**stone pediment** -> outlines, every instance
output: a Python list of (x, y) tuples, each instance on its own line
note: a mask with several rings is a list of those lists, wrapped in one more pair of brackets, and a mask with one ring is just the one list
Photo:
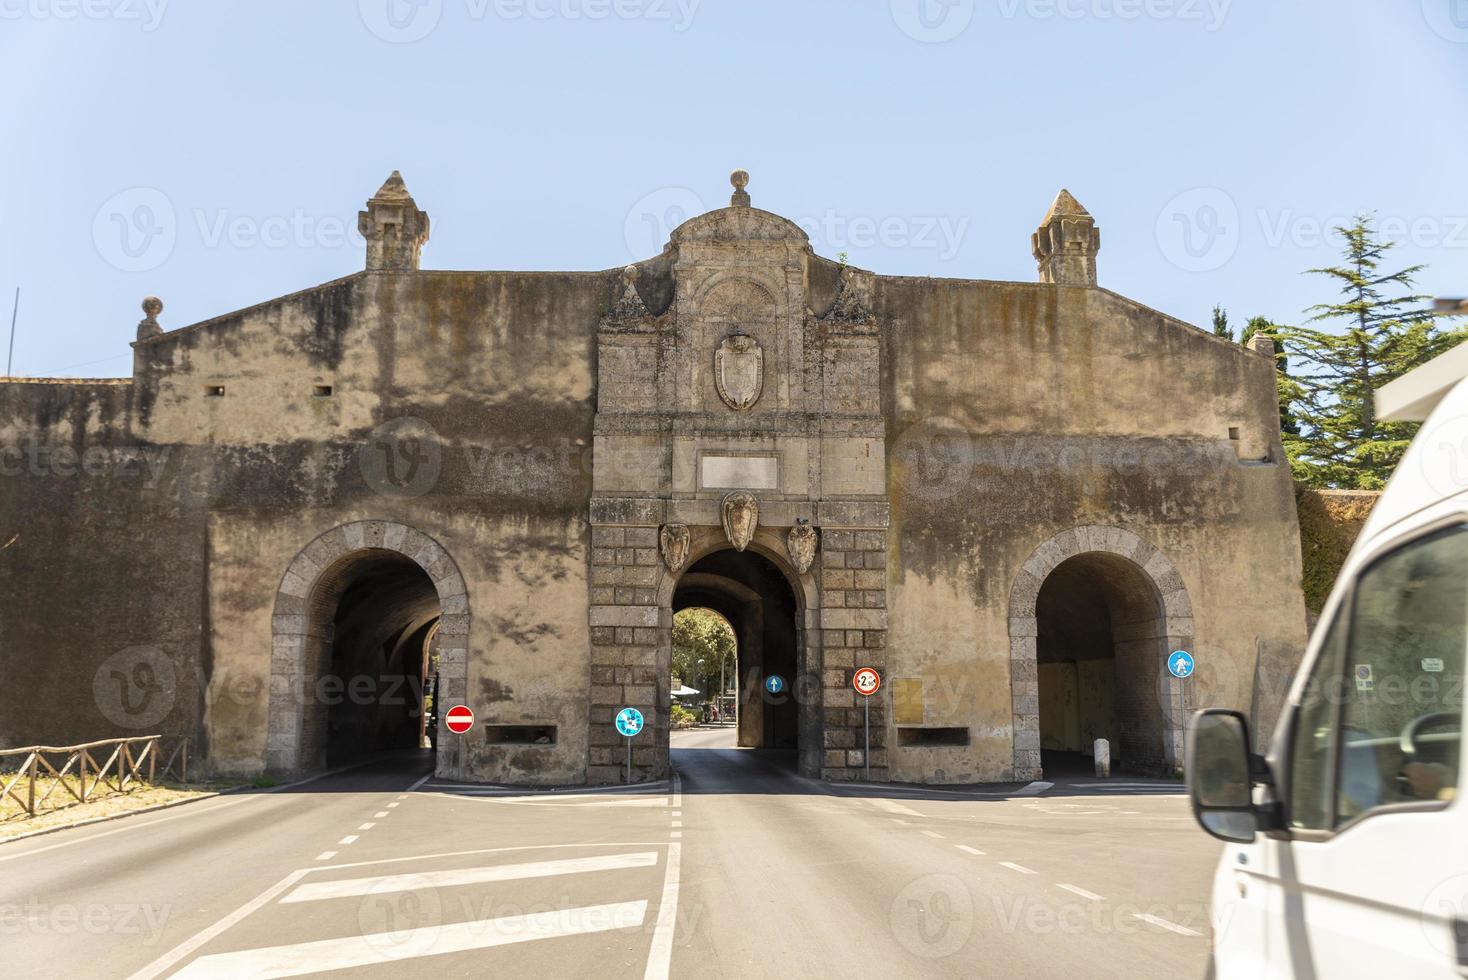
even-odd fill
[(686, 221), (671, 233), (671, 242), (675, 245), (686, 243), (711, 243), (718, 244), (745, 241), (790, 243), (809, 248), (809, 236), (794, 222), (773, 213), (750, 207), (728, 207), (703, 214)]

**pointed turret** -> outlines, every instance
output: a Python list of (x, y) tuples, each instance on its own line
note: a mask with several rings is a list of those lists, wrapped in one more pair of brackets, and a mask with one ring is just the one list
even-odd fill
[(1033, 254), (1038, 263), (1040, 283), (1083, 286), (1095, 286), (1097, 282), (1096, 256), (1100, 246), (1100, 234), (1094, 218), (1066, 189), (1062, 189), (1050, 207), (1040, 227), (1032, 237)]
[(421, 247), (429, 238), (429, 219), (427, 214), (418, 208), (399, 172), (395, 170), (367, 203), (367, 210), (359, 212), (359, 230), (367, 242), (366, 270), (371, 271), (407, 271), (419, 269)]

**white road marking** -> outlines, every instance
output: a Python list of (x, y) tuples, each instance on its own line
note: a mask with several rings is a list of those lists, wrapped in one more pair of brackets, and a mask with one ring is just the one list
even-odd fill
[(418, 929), (396, 931), (215, 954), (198, 958), (173, 976), (180, 978), (286, 977), (400, 962), (406, 959), (485, 949), (512, 944), (640, 927), (646, 918), (646, 900), (429, 926)]
[(672, 795), (671, 804), (674, 809), (681, 809), (682, 805), (682, 800), (681, 777), (675, 770), (672, 774)]
[(890, 818), (892, 823), (902, 826), (906, 827), (911, 826), (910, 822), (897, 818)]
[(349, 845), (355, 842), (359, 839), (359, 835), (350, 835), (345, 837), (338, 842), (339, 845)]
[(76, 844), (86, 843), (137, 829), (146, 829), (162, 823), (208, 813), (214, 813), (221, 809), (241, 804), (252, 799), (260, 799), (262, 796), (245, 796), (213, 805), (208, 801), (203, 801), (184, 808), (185, 812), (150, 820), (143, 819), (146, 815), (138, 815), (116, 829), (74, 838), (43, 847), (21, 851), (0, 857), (0, 863), (37, 855)]
[(671, 839), (678, 840), (682, 838), (682, 832), (677, 830), (671, 831), (670, 837)]
[[(664, 885), (654, 932), (644, 974), (644, 980), (666, 980), (669, 976), (679, 897), (679, 880), (681, 857), (681, 844), (674, 843), (669, 845), (666, 858), (666, 868)], [(678, 775), (674, 774), (675, 795), (678, 791)]]
[(387, 804), (387, 807), (390, 809), (399, 807), (400, 803), (395, 801)]
[(292, 873), (235, 911), (172, 949), (130, 976), (127, 980), (153, 980), (188, 955), (206, 944), (272, 900), (312, 870), (303, 868)]
[(1055, 784), (1051, 782), (1041, 780), (1037, 780), (1030, 783), (1016, 792), (1015, 796), (1033, 796), (1038, 795), (1052, 788)]
[(670, 825), (675, 828), (682, 828), (682, 820), (673, 820)]
[(921, 817), (924, 815), (917, 811), (890, 800), (873, 799), (868, 801), (874, 806), (892, 813), (896, 813), (908, 816), (914, 816)]
[(986, 852), (983, 851), (968, 845), (958, 844), (960, 845), (955, 845), (958, 849), (972, 855), (979, 856), (985, 856)]
[(374, 814), (374, 819), (379, 819), (384, 818), (389, 815), (385, 809), (384, 811), (380, 811)]
[(656, 866), (657, 852), (642, 852), (633, 854), (599, 856), (520, 864), (434, 871), (307, 883), (299, 886), (281, 900), (281, 904), (315, 901), (382, 893), (410, 891), (422, 888), (448, 887)]
[(936, 839), (945, 839), (942, 834), (929, 830), (921, 830), (920, 832), (926, 836)]
[(365, 822), (357, 828), (360, 831), (364, 831), (372, 829), (376, 824), (372, 822)]
[(1000, 862), (1001, 866), (1006, 867), (1023, 874), (1035, 874), (1038, 872), (1018, 864), (1010, 862)]
[(1104, 901), (1104, 897), (1073, 885), (1061, 883), (1057, 886), (1090, 901)]
[(1201, 933), (1153, 915), (1141, 913), (1133, 913), (1134, 917), (1138, 919), (1184, 936), (1200, 937)]
[(407, 790), (405, 794), (399, 797), (399, 799), (406, 799), (407, 795), (415, 792), (427, 782), (434, 775), (431, 771), (413, 783)]
[(331, 851), (326, 851), (317, 856), (315, 860), (320, 861), (325, 861), (333, 858), (340, 852), (333, 850)]

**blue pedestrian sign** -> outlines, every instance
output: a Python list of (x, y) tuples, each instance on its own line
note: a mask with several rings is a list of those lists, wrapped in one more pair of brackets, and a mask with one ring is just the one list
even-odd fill
[(644, 728), (644, 716), (637, 708), (628, 707), (621, 710), (615, 718), (616, 727), (620, 734), (629, 738), (638, 734)]
[(772, 695), (780, 695), (786, 688), (786, 683), (784, 678), (778, 675), (772, 675), (767, 677), (764, 683), (764, 687), (767, 692)]
[(1195, 668), (1195, 661), (1193, 656), (1187, 652), (1179, 650), (1172, 653), (1169, 658), (1168, 669), (1174, 677), (1181, 679), (1191, 676)]

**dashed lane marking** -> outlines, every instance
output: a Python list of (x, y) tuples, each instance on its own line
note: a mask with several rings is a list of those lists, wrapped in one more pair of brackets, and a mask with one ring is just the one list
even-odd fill
[(375, 827), (375, 823), (371, 822), (365, 822), (357, 828), (360, 831), (364, 831), (372, 829)]
[(281, 900), (281, 904), (315, 901), (382, 893), (409, 891), (426, 887), (437, 888), (648, 867), (656, 866), (657, 852), (641, 852), (632, 854), (599, 856), (476, 868), (444, 870), (307, 883), (297, 887)]
[(920, 832), (924, 835), (936, 839), (945, 839), (943, 835), (934, 831), (928, 830), (921, 830)]
[(887, 812), (910, 816), (922, 817), (924, 815), (919, 812), (890, 800), (873, 799), (868, 801), (874, 806)]
[(360, 837), (357, 835), (348, 835), (338, 842), (339, 845), (349, 845), (356, 842)]
[(1134, 917), (1141, 920), (1181, 935), (1193, 937), (1201, 937), (1201, 933), (1157, 916), (1143, 913), (1133, 913)]
[(1103, 897), (1094, 893), (1070, 884), (1061, 883), (1057, 886), (1090, 901), (1104, 901)]
[(1023, 874), (1036, 874), (1036, 871), (1015, 863), (1009, 862), (1000, 862), (1001, 866), (1006, 867)]
[(969, 854), (976, 856), (985, 856), (986, 852), (968, 845), (958, 844), (956, 848)]
[(325, 861), (330, 860), (336, 856), (339, 852), (334, 850), (323, 852), (315, 858), (316, 861)]
[(389, 815), (388, 811), (384, 810), (378, 812), (374, 814), (374, 819), (379, 819), (384, 818)]

